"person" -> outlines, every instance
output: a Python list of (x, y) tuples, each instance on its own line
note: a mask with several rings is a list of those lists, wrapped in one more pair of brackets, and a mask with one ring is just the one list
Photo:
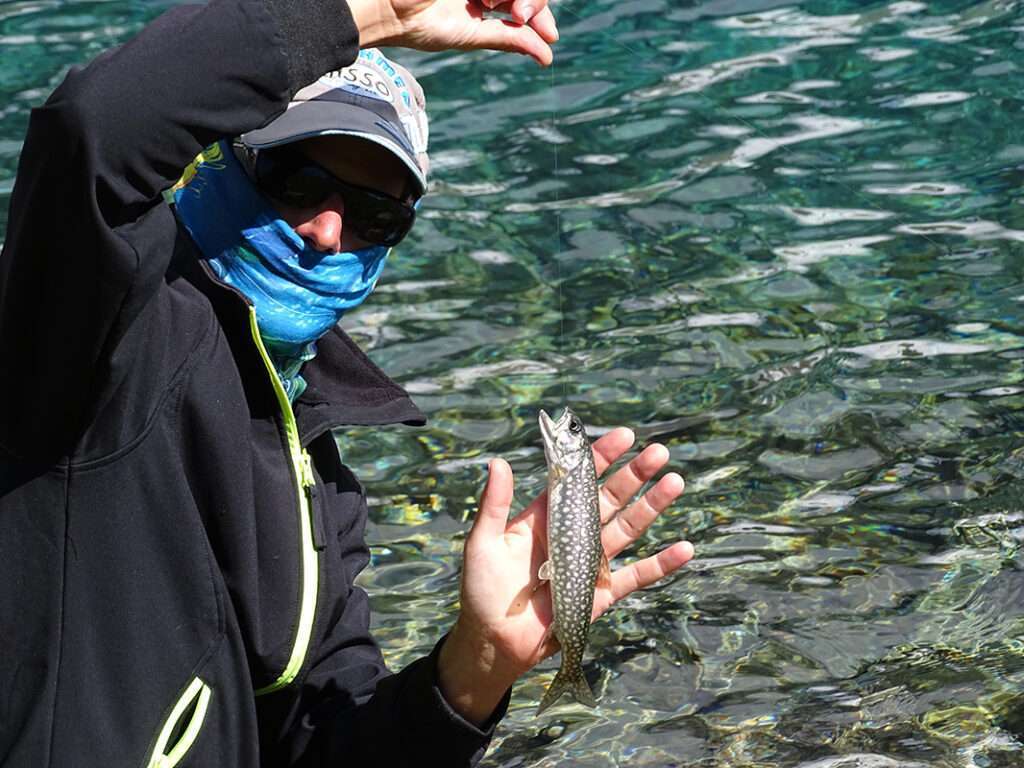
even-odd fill
[[(507, 461), (494, 458), (465, 549), (459, 615), (429, 655), (392, 674), (370, 634), (368, 598), (353, 582), (370, 557), (362, 534), (368, 513), (363, 489), (339, 455), (331, 431), (348, 425), (421, 424), (424, 418), (403, 390), (379, 371), (335, 323), (369, 294), (391, 249), (409, 231), (426, 184), (426, 121), (420, 90), (413, 76), (373, 49), (380, 44), (429, 50), (487, 48), (519, 52), (548, 65), (558, 32), (546, 0), (513, 0), (500, 19), (472, 0), (215, 0), (168, 10), (125, 44), (72, 71), (32, 117), (21, 155), (0, 264), (0, 393), (5, 404), (0, 425), (0, 759), (3, 766), (462, 766), (478, 762), (507, 707), (512, 683), (558, 647), (544, 633), (552, 618), (547, 590), (537, 588), (545, 518), (544, 496), (509, 521), (514, 479)], [(682, 491), (682, 478), (668, 472), (634, 503), (627, 503), (668, 461), (666, 448), (653, 444), (637, 454), (602, 486), (603, 544), (610, 557), (625, 549)], [(693, 547), (681, 542), (624, 568), (596, 596), (595, 613), (685, 564)], [(593, 450), (601, 473), (632, 446), (632, 432), (620, 427), (597, 439)]]

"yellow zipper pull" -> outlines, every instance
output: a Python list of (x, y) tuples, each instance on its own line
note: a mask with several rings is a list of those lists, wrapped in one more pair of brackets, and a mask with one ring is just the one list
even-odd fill
[(324, 523), (322, 514), (318, 514), (316, 479), (313, 471), (312, 460), (308, 452), (303, 449), (302, 458), (302, 481), (308, 498), (312, 537), (314, 549), (321, 551), (325, 548), (326, 533), (323, 527)]
[(302, 450), (302, 483), (304, 487), (309, 488), (315, 487), (316, 482), (313, 470), (312, 460), (307, 450)]

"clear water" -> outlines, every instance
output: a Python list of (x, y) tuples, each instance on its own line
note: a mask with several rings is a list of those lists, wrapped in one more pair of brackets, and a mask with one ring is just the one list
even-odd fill
[[(1024, 127), (1020, 82), (1024, 61), (1024, 4), (1017, 2), (774, 2), (770, 0), (571, 0), (556, 5), (563, 33), (554, 70), (541, 70), (519, 57), (490, 54), (404, 54), (431, 98), (434, 188), (412, 240), (397, 251), (377, 295), (346, 324), (431, 416), (427, 429), (352, 432), (339, 441), (373, 493), (373, 565), (361, 581), (373, 596), (378, 634), (396, 666), (429, 649), (456, 612), (459, 553), (489, 456), (507, 456), (517, 473), (520, 507), (545, 483), (536, 412), (569, 401), (597, 432), (622, 423), (635, 427), (642, 443), (662, 441), (689, 483), (684, 499), (625, 556), (628, 561), (685, 535), (696, 544), (697, 558), (681, 575), (616, 607), (594, 626), (587, 670), (602, 699), (594, 712), (566, 704), (534, 719), (535, 704), (557, 665), (554, 659), (520, 683), (485, 766), (736, 766), (823, 768), (1024, 766), (1024, 509), (1019, 498), (1024, 485)], [(58, 82), (65, 68), (124, 38), (169, 3), (32, 1), (0, 4), (0, 207), (5, 208), (28, 111)]]

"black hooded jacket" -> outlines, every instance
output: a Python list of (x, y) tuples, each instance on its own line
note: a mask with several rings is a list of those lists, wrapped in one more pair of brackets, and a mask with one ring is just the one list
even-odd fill
[(436, 651), (392, 676), (369, 633), (369, 600), (352, 582), (370, 558), (363, 536), (367, 513), (363, 489), (340, 458), (331, 430), (343, 425), (422, 424), (422, 415), (401, 388), (379, 371), (339, 329), (320, 340), (318, 357), (302, 371), (309, 387), (291, 407), (261, 345), (248, 301), (214, 279), (160, 195), (204, 146), (265, 124), (283, 111), (293, 93), (324, 72), (354, 61), (359, 35), (342, 0), (215, 0), (207, 6), (179, 7), (161, 16), (132, 41), (71, 72), (45, 105), (33, 111), (18, 171), (0, 265), (0, 763), (4, 767), (253, 768), (257, 766), (463, 766), (478, 761), (491, 737), (451, 711), (436, 685)]

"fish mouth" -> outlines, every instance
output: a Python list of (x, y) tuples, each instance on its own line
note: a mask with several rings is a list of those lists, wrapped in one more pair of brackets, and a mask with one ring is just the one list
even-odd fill
[(555, 442), (555, 436), (564, 429), (570, 418), (572, 418), (572, 411), (566, 408), (558, 418), (558, 420), (553, 419), (541, 408), (539, 417), (537, 420), (540, 424), (540, 431), (544, 438), (544, 442)]
[(554, 443), (557, 425), (542, 408), (539, 413), (539, 425), (541, 430), (543, 441), (547, 445)]
[(567, 406), (557, 421), (553, 419), (541, 408), (538, 420), (545, 446), (553, 446), (557, 444), (557, 435), (565, 430), (572, 416), (571, 411)]

